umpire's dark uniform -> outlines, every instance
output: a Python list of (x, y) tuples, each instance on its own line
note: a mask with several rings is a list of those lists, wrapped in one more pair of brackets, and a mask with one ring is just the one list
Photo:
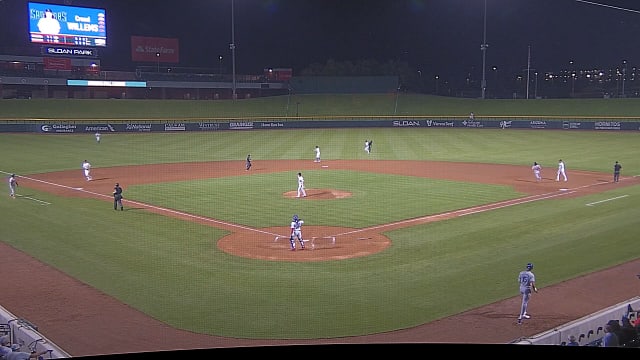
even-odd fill
[(123, 190), (120, 186), (119, 183), (116, 183), (114, 189), (113, 193), (114, 199), (114, 210), (117, 210), (119, 205), (121, 211), (123, 211), (123, 207), (122, 202), (123, 195), (122, 194)]

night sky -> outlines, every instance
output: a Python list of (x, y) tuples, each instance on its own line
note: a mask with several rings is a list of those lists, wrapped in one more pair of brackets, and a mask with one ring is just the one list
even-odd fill
[[(337, 61), (373, 59), (383, 62), (391, 60), (405, 61), (426, 76), (465, 76), (468, 72), (479, 78), (482, 71), (482, 52), (485, 0), (234, 0), (236, 73), (261, 74), (264, 68), (292, 67), (295, 73), (313, 63), (326, 63), (330, 58)], [(588, 2), (572, 0), (486, 0), (486, 42), (489, 46), (486, 52), (486, 72), (494, 66), (502, 73), (521, 73), (527, 66), (530, 48), (530, 67), (542, 72), (571, 68), (609, 68), (619, 66), (625, 59), (632, 68), (640, 62), (640, 0), (607, 0)], [(39, 2), (102, 8), (106, 9), (107, 18), (108, 48), (100, 50), (102, 68), (106, 70), (129, 70), (136, 67), (130, 60), (130, 35), (178, 38), (180, 43), (180, 66), (218, 69), (220, 54), (227, 72), (231, 69), (231, 0), (44, 0)], [(28, 44), (26, 0), (0, 0), (0, 54), (15, 54), (23, 47), (38, 47)]]

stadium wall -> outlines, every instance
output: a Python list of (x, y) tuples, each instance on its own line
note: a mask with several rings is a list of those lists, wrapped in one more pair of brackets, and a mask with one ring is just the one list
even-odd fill
[(281, 118), (263, 119), (259, 121), (242, 120), (236, 121), (218, 121), (214, 119), (202, 119), (197, 122), (185, 122), (180, 120), (159, 122), (155, 121), (128, 121), (109, 120), (109, 122), (91, 122), (84, 120), (75, 120), (57, 121), (39, 120), (27, 121), (18, 119), (14, 120), (4, 120), (0, 125), (0, 132), (57, 134), (72, 133), (93, 133), (98, 132), (109, 133), (154, 132), (211, 131), (238, 130), (291, 129), (334, 128), (369, 128), (373, 127), (390, 128), (456, 128), (479, 129), (522, 129), (539, 130), (546, 129), (559, 130), (640, 131), (640, 122), (633, 121), (623, 122), (604, 119), (597, 121), (583, 121), (556, 119), (548, 119), (540, 120), (533, 118), (528, 120), (494, 119), (478, 121), (471, 121), (466, 119), (442, 118), (395, 117), (352, 117), (347, 119), (331, 120), (311, 119), (304, 121), (285, 121)]

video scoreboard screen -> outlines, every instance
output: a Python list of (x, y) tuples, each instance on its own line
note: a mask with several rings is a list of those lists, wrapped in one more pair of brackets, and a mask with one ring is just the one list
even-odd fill
[(28, 11), (30, 38), (31, 43), (92, 47), (106, 47), (107, 43), (106, 20), (105, 10), (92, 8), (49, 4), (45, 3), (28, 2)]

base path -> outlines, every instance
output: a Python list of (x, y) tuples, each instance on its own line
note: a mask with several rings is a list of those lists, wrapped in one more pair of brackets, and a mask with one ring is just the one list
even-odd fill
[[(169, 350), (301, 344), (448, 343), (503, 344), (519, 338), (539, 333), (633, 297), (638, 294), (638, 285), (634, 280), (640, 268), (640, 260), (544, 288), (535, 297), (534, 309), (544, 309), (544, 314), (532, 312), (536, 319), (515, 327), (515, 316), (521, 300), (518, 296), (457, 315), (412, 328), (373, 335), (330, 339), (304, 340), (250, 340), (203, 335), (173, 328), (152, 318), (105, 294), (0, 242), (4, 260), (0, 264), (0, 272), (11, 275), (11, 292), (0, 293), (0, 303), (11, 312), (36, 324), (44, 335), (74, 356), (85, 356), (120, 353), (134, 353)], [(609, 174), (578, 171), (569, 171), (569, 182), (555, 182), (555, 171), (540, 182), (535, 181), (529, 165), (517, 166), (488, 164), (415, 161), (322, 161), (254, 161), (251, 170), (245, 171), (244, 161), (200, 163), (189, 163), (99, 168), (92, 169), (93, 181), (87, 182), (80, 171), (55, 172), (35, 175), (20, 179), (20, 186), (68, 196), (95, 197), (112, 203), (111, 192), (116, 181), (125, 187), (130, 185), (229, 176), (250, 176), (254, 173), (340, 169), (404, 175), (511, 186), (528, 196), (520, 199), (364, 229), (310, 226), (305, 227), (307, 249), (294, 252), (289, 251), (288, 227), (254, 229), (186, 214), (166, 211), (150, 205), (135, 203), (138, 208), (229, 230), (231, 234), (221, 239), (217, 245), (223, 251), (239, 256), (263, 259), (267, 261), (319, 261), (365, 256), (385, 249), (391, 243), (382, 233), (393, 229), (446, 219), (464, 214), (554, 197), (579, 196), (640, 183), (637, 177), (625, 177), (616, 185)], [(306, 197), (295, 201), (329, 201), (333, 198), (348, 197), (349, 193), (335, 190), (308, 188)], [(293, 189), (281, 196), (294, 198), (297, 192)]]

